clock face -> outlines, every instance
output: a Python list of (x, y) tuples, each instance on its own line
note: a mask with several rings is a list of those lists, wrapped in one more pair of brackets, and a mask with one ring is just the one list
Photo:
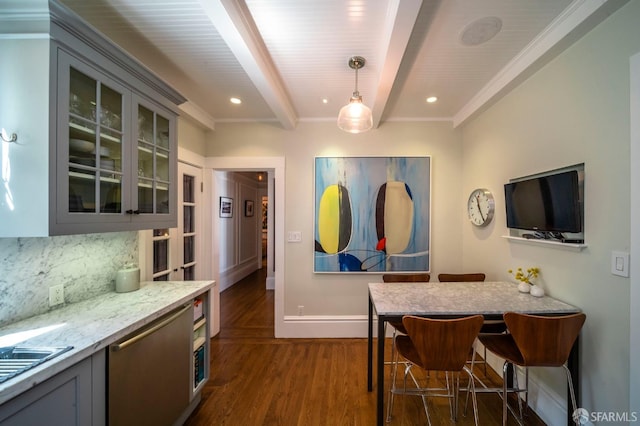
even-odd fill
[(485, 226), (492, 220), (494, 213), (494, 200), (490, 190), (480, 188), (473, 191), (470, 195), (467, 206), (468, 216), (472, 224), (480, 227)]

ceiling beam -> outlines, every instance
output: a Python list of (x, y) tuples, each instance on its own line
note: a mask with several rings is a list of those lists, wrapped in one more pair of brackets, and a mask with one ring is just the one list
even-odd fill
[(383, 113), (390, 96), (393, 85), (399, 71), (402, 59), (406, 49), (423, 0), (393, 0), (389, 2), (384, 31), (384, 41), (380, 57), (381, 68), (372, 110), (374, 128), (378, 128)]
[(283, 82), (276, 68), (244, 0), (200, 0), (201, 5), (217, 30), (277, 118), (285, 129), (290, 130), (295, 129), (298, 119), (297, 114)]

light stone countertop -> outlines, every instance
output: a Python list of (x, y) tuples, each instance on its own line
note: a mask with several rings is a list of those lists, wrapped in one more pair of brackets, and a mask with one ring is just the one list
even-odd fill
[[(17, 345), (34, 346), (74, 346), (72, 349), (44, 363), (0, 384), (0, 405), (5, 402), (112, 344), (138, 329), (211, 289), (215, 281), (167, 281), (165, 282), (142, 282), (140, 290), (124, 293), (107, 293), (91, 299), (64, 306), (47, 313), (29, 318), (0, 328), (0, 347)], [(39, 329), (45, 332), (37, 336), (24, 338), (24, 334)]]
[(501, 317), (504, 312), (510, 311), (534, 314), (566, 314), (580, 312), (579, 308), (548, 296), (540, 297), (535, 297), (527, 293), (519, 293), (516, 284), (505, 282), (430, 282), (426, 283), (369, 283), (369, 293), (377, 315), (392, 316), (400, 316), (414, 314), (433, 316), (448, 316), (482, 314), (486, 316)]

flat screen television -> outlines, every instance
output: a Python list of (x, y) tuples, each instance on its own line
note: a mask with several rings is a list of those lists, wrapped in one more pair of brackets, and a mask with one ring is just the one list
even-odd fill
[(576, 233), (582, 232), (582, 217), (579, 196), (578, 172), (575, 170), (510, 182), (504, 185), (507, 224), (508, 228), (537, 231), (539, 232)]

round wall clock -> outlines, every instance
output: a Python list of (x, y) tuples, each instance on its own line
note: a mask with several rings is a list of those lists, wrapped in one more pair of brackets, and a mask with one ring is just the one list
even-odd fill
[(494, 199), (492, 193), (488, 190), (483, 188), (479, 188), (472, 191), (469, 197), (467, 207), (468, 217), (471, 223), (476, 226), (481, 227), (488, 225), (492, 220), (494, 213)]

